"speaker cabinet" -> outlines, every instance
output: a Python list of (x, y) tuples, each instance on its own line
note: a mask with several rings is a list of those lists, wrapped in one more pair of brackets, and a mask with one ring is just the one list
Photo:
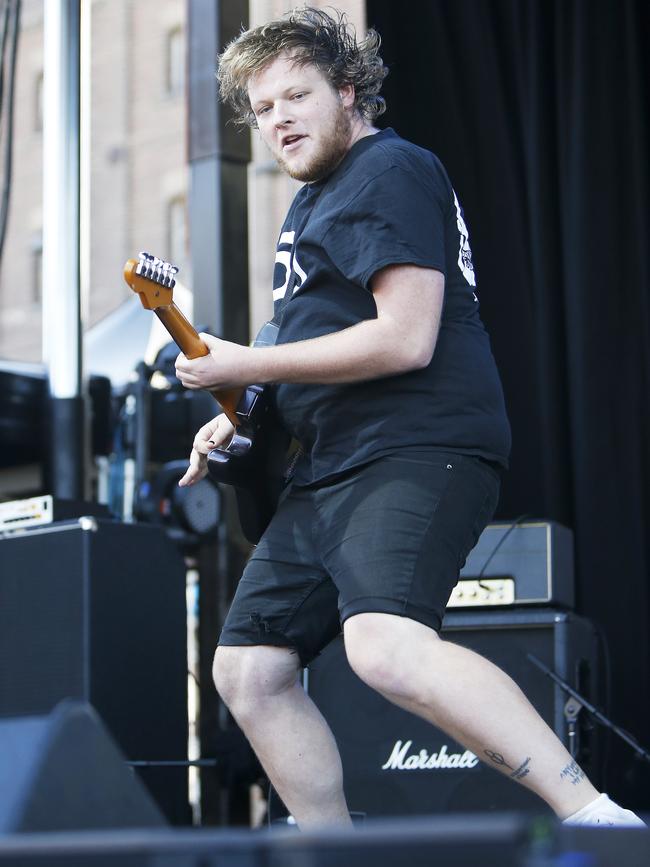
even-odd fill
[(159, 827), (165, 824), (162, 815), (144, 786), (125, 764), (123, 757), (92, 708), (84, 703), (64, 701), (47, 717), (22, 717), (0, 720), (0, 833), (35, 831), (41, 832), (109, 828)]
[[(342, 755), (346, 793), (350, 810), (371, 816), (514, 810), (541, 812), (548, 808), (537, 796), (493, 770), (436, 727), (395, 706), (365, 685), (349, 668), (340, 636), (311, 664), (305, 675), (306, 689), (330, 724)], [(568, 695), (528, 659), (529, 652), (592, 702), (597, 703), (597, 639), (592, 625), (575, 615), (548, 610), (525, 611), (501, 610), (466, 613), (448, 612), (444, 620), (443, 638), (471, 649), (493, 661), (517, 682), (539, 713), (566, 745), (573, 739), (581, 765), (593, 779), (597, 768), (597, 731), (580, 719), (573, 736), (564, 714)], [(508, 740), (508, 719), (503, 719), (503, 742)]]
[[(128, 760), (184, 759), (187, 754), (187, 642), (184, 562), (180, 553), (160, 527), (122, 524), (88, 517), (6, 535), (0, 539), (0, 716), (46, 714), (62, 699), (71, 697), (92, 703)], [(188, 819), (186, 770), (182, 768), (143, 769), (143, 777), (172, 822)]]

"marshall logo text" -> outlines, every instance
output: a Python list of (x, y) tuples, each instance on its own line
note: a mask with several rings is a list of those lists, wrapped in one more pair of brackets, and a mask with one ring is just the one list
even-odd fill
[(448, 753), (446, 744), (442, 744), (439, 752), (430, 754), (424, 749), (408, 755), (412, 745), (411, 739), (405, 742), (398, 740), (395, 744), (389, 758), (382, 766), (382, 770), (422, 770), (452, 768), (472, 768), (479, 764), (478, 756), (467, 750), (462, 753)]

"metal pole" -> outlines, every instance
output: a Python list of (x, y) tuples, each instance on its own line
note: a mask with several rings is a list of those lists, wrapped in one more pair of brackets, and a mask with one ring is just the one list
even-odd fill
[[(250, 135), (228, 123), (229, 115), (218, 99), (215, 71), (217, 55), (248, 21), (248, 0), (187, 0), (188, 33), (189, 109), (188, 159), (191, 179), (189, 211), (195, 322), (230, 340), (247, 343), (249, 338), (247, 211), (247, 166), (250, 159)], [(241, 573), (243, 557), (233, 542), (232, 510), (228, 510), (228, 526), (221, 525), (218, 541), (201, 547), (199, 558), (199, 657), (201, 754), (207, 756), (219, 755), (220, 739), (233, 737), (225, 706), (219, 704), (212, 683), (211, 669), (215, 635), (222, 624), (223, 594), (232, 600), (233, 586)], [(202, 768), (201, 773), (201, 813), (203, 822), (227, 824), (248, 815), (249, 805), (241, 787), (232, 786), (223, 769), (214, 770)]]
[(80, 0), (47, 0), (44, 7), (43, 254), (43, 355), (48, 368), (50, 407), (50, 486), (55, 497), (81, 499), (84, 495), (85, 445), (82, 381), (79, 230), (80, 176), (79, 153), (80, 127)]
[(248, 21), (248, 0), (188, 0), (189, 69), (189, 117), (188, 158), (191, 182), (189, 205), (190, 234), (194, 296), (193, 316), (196, 323), (209, 328), (226, 339), (246, 344), (249, 339), (247, 192), (247, 169), (250, 158), (250, 134), (229, 123), (230, 111), (219, 103), (215, 73), (217, 55)]

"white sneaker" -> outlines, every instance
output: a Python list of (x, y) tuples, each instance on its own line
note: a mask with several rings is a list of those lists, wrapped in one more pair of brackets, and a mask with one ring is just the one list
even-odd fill
[(621, 807), (610, 799), (606, 794), (602, 793), (599, 797), (562, 821), (564, 825), (573, 826), (629, 827), (648, 827), (634, 812)]

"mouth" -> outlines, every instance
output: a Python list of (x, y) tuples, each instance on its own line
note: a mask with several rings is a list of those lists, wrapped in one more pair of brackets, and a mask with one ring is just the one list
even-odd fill
[(281, 143), (282, 149), (284, 153), (292, 151), (298, 148), (298, 147), (302, 141), (306, 136), (300, 135), (288, 135), (283, 138)]

